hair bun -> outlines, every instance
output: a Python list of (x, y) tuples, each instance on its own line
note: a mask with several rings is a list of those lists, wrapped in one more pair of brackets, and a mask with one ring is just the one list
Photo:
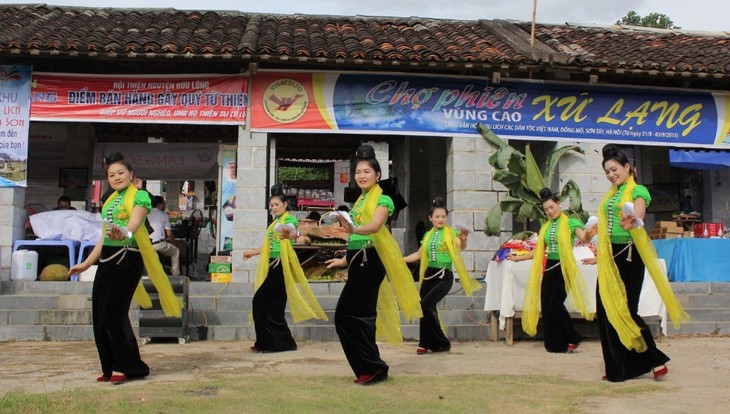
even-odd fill
[(613, 157), (616, 157), (619, 153), (620, 152), (618, 146), (614, 144), (608, 144), (603, 147), (602, 152), (604, 159), (609, 159)]
[(553, 195), (552, 191), (548, 188), (542, 188), (539, 192), (539, 196), (541, 200), (546, 200), (552, 197)]
[(445, 208), (446, 204), (444, 199), (440, 197), (437, 197), (433, 199), (431, 205), (436, 208)]
[(275, 185), (273, 185), (270, 190), (270, 195), (273, 196), (279, 196), (283, 195), (283, 190), (281, 185), (277, 184)]
[(359, 159), (375, 159), (376, 157), (374, 148), (370, 145), (366, 144), (362, 144), (357, 148), (356, 153), (356, 157)]
[(105, 166), (124, 160), (124, 157), (120, 152), (116, 151), (112, 151), (105, 156), (103, 161)]

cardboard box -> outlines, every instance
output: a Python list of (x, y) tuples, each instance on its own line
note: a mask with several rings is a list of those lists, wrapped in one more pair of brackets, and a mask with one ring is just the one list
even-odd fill
[(681, 227), (677, 227), (673, 228), (666, 228), (666, 233), (673, 234), (680, 234), (684, 233), (684, 229)]
[(679, 223), (672, 221), (660, 221), (656, 222), (656, 227), (659, 228), (674, 228), (679, 227)]
[(211, 262), (208, 266), (208, 272), (211, 273), (231, 273), (232, 271), (232, 264), (230, 263), (213, 263)]
[(212, 273), (211, 276), (211, 282), (214, 283), (228, 283), (232, 282), (232, 273)]
[(212, 256), (210, 257), (211, 263), (228, 263), (228, 264), (232, 263), (232, 258), (229, 254), (228, 256)]

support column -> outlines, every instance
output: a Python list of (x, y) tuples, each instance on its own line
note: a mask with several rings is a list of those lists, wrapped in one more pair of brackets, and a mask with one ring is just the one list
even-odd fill
[(0, 280), (7, 280), (11, 263), (12, 247), (14, 240), (19, 240), (24, 238), (24, 223), (26, 218), (26, 214), (24, 209), (26, 188), (18, 187), (13, 188), (0, 188)]
[(563, 156), (559, 162), (557, 174), (560, 186), (553, 191), (560, 191), (567, 180), (571, 179), (580, 187), (583, 209), (591, 215), (596, 215), (598, 207), (603, 197), (610, 187), (610, 183), (605, 176), (602, 165), (602, 149), (605, 144), (595, 143), (559, 141), (558, 147), (569, 145), (579, 145), (585, 151), (585, 155), (571, 152)]
[(267, 223), (267, 157), (268, 133), (255, 133), (240, 127), (238, 140), (236, 194), (236, 209), (234, 215), (234, 247), (232, 251), (234, 282), (253, 282), (259, 258), (254, 258), (244, 262), (242, 258), (244, 249), (257, 248), (261, 246)]
[(487, 213), (495, 203), (499, 201), (499, 190), (493, 186), (492, 179), (493, 170), (487, 161), (493, 150), (489, 144), (481, 136), (476, 137), (452, 137), (448, 150), (446, 169), (447, 177), (447, 206), (450, 210), (449, 219), (451, 225), (463, 227), (470, 231), (468, 246), (462, 253), (467, 268), (471, 271), (473, 276), (478, 277), (486, 272), (489, 261), (501, 244), (500, 237), (487, 237), (484, 232)]

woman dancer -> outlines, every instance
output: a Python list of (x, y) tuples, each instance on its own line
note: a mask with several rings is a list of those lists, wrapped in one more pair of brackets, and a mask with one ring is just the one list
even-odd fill
[(340, 222), (349, 232), (347, 256), (340, 259), (332, 259), (327, 262), (329, 268), (349, 266), (347, 279), (336, 308), (335, 325), (344, 353), (356, 377), (355, 383), (366, 385), (384, 380), (388, 377), (389, 366), (381, 359), (376, 341), (376, 315), (378, 335), (389, 341), (402, 341), (400, 330), (400, 321), (395, 303), (394, 296), (407, 319), (411, 320), (421, 316), (418, 294), (411, 275), (404, 261), (399, 247), (385, 227), (386, 220), (395, 208), (390, 197), (383, 195), (378, 182), (381, 176), (381, 170), (372, 146), (362, 144), (356, 151), (357, 160), (355, 179), (362, 192), (351, 211), (351, 223), (339, 215)]
[(574, 328), (572, 320), (564, 303), (569, 292), (571, 301), (587, 320), (593, 320), (593, 312), (588, 312), (590, 295), (584, 280), (578, 269), (573, 252), (573, 245), (575, 237), (587, 243), (596, 233), (595, 225), (588, 231), (584, 231), (583, 224), (580, 220), (568, 217), (562, 210), (559, 197), (547, 188), (543, 188), (539, 194), (548, 220), (541, 228), (538, 238), (538, 244), (535, 249), (522, 256), (508, 256), (507, 260), (514, 261), (534, 259), (524, 298), (522, 324), (523, 330), (531, 336), (535, 336), (539, 313), (541, 307), (544, 330), (544, 347), (549, 352), (557, 353), (574, 352), (583, 338)]
[(448, 352), (451, 348), (451, 344), (442, 329), (437, 310), (437, 305), (450, 291), (454, 279), (452, 270), (452, 264), (455, 268), (466, 294), (470, 296), (482, 287), (469, 274), (463, 262), (460, 251), (466, 248), (468, 233), (466, 229), (454, 229), (446, 225), (448, 213), (445, 202), (442, 198), (437, 198), (432, 201), (428, 216), (433, 226), (424, 236), (419, 250), (404, 258), (407, 263), (414, 263), (420, 261), (419, 278), (421, 305), (423, 316), (420, 321), (419, 332), (419, 343), (416, 353), (420, 355), (425, 354), (429, 351), (436, 352)]
[(109, 184), (114, 191), (107, 199), (102, 209), (102, 217), (106, 219), (104, 226), (104, 234), (86, 259), (69, 270), (69, 275), (83, 272), (99, 259), (99, 263), (92, 290), (92, 321), (95, 341), (101, 364), (102, 374), (96, 381), (120, 384), (129, 379), (145, 377), (149, 374), (149, 367), (142, 361), (128, 315), (130, 303), (133, 296), (141, 307), (150, 308), (152, 304), (140, 281), (144, 265), (159, 294), (162, 308), (166, 315), (180, 317), (182, 304), (174, 294), (156, 253), (151, 244), (148, 233), (143, 223), (152, 207), (148, 192), (137, 190), (133, 184), (134, 173), (131, 166), (119, 152), (111, 152), (104, 161)]
[(644, 276), (645, 266), (657, 287), (675, 327), (682, 322), (690, 319), (679, 304), (658, 262), (655, 250), (642, 225), (651, 197), (646, 187), (636, 184), (628, 158), (616, 145), (610, 144), (603, 148), (603, 166), (607, 179), (613, 184), (600, 204), (598, 215), (598, 277), (597, 314), (606, 375), (604, 379), (614, 382), (620, 382), (651, 372), (656, 380), (669, 373), (666, 364), (670, 359), (658, 350), (647, 325), (638, 314), (638, 304)]
[(255, 278), (255, 290), (252, 306), (252, 315), (256, 336), (255, 344), (250, 348), (252, 352), (279, 352), (296, 350), (297, 346), (285, 319), (285, 309), (288, 298), (290, 303), (292, 317), (295, 323), (313, 318), (328, 320), (316, 299), (307, 281), (292, 245), (292, 240), (298, 237), (298, 219), (288, 213), (288, 202), (279, 186), (273, 186), (269, 200), (269, 209), (275, 218), (267, 230), (261, 248), (244, 250), (243, 259), (247, 260), (256, 255), (261, 255)]

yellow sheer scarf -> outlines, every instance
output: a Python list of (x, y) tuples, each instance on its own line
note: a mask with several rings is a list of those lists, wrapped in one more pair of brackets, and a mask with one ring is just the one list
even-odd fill
[[(152, 246), (148, 232), (143, 222), (134, 234), (134, 238), (140, 251), (143, 261), (149, 277), (158, 293), (161, 307), (165, 315), (169, 317), (181, 317), (182, 301), (174, 293), (168, 278), (159, 260), (159, 256)], [(152, 308), (152, 302), (141, 281), (135, 290), (134, 298), (141, 308)], [(132, 185), (130, 185), (121, 203), (122, 207), (130, 216), (133, 209), (135, 196), (138, 190)], [(119, 193), (115, 191), (108, 198), (104, 206), (106, 208), (118, 197)], [(102, 238), (106, 231), (107, 222), (103, 221)]]
[[(573, 247), (568, 215), (561, 213), (557, 231), (557, 236), (561, 270), (569, 300), (585, 319), (593, 321), (594, 313), (587, 310), (591, 295), (578, 267), (573, 254)], [(524, 296), (522, 316), (522, 325), (524, 332), (531, 336), (535, 335), (539, 317), (540, 294), (541, 288), (541, 279), (544, 271), (543, 266), (545, 251), (545, 237), (548, 230), (554, 221), (550, 220), (541, 227), (538, 238), (538, 243), (535, 249), (531, 271)]]
[[(400, 329), (400, 319), (398, 313), (398, 305), (407, 320), (411, 321), (422, 317), (420, 298), (411, 274), (404, 260), (399, 246), (393, 237), (384, 225), (377, 232), (369, 236), (386, 270), (387, 275), (379, 289), (376, 324), (376, 335), (379, 339), (394, 343), (402, 342), (403, 338)], [(370, 222), (376, 209), (378, 200), (383, 191), (377, 183), (368, 192), (360, 213), (364, 223)], [(361, 194), (355, 204), (359, 203), (365, 194)]]
[[(446, 244), (448, 252), (458, 276), (465, 293), (470, 296), (481, 288), (481, 284), (471, 277), (463, 261), (460, 250), (456, 247), (456, 238), (454, 230), (448, 226), (444, 226), (444, 241)], [(419, 286), (422, 285), (426, 269), (428, 265), (428, 250), (425, 246), (421, 249), (419, 273)], [(436, 228), (431, 228), (424, 237), (424, 240), (430, 240)]]
[[(308, 283), (292, 245), (291, 240), (285, 239), (279, 239), (280, 255), (287, 296), (293, 321), (296, 323), (311, 319), (328, 320), (327, 316), (322, 309)], [(268, 233), (272, 231), (277, 223), (285, 223), (289, 213), (285, 212), (270, 224), (267, 230), (261, 249), (260, 258), (257, 268), (255, 279), (255, 292), (259, 289), (268, 274), (270, 254), (270, 244)]]
[[(618, 191), (618, 187), (614, 184), (601, 202), (598, 213), (599, 221), (598, 274), (599, 293), (608, 319), (616, 331), (623, 345), (629, 350), (634, 349), (638, 352), (644, 352), (647, 348), (639, 328), (631, 316), (628, 307), (626, 291), (613, 256), (608, 228), (608, 218), (607, 205), (609, 201)], [(690, 317), (682, 308), (672, 291), (666, 275), (659, 265), (655, 249), (644, 228), (634, 228), (629, 230), (633, 243), (636, 247), (663, 301), (675, 327), (679, 327), (680, 323), (689, 321)], [(637, 184), (631, 175), (625, 185), (619, 207), (623, 206), (625, 202), (632, 201), (632, 193)]]

